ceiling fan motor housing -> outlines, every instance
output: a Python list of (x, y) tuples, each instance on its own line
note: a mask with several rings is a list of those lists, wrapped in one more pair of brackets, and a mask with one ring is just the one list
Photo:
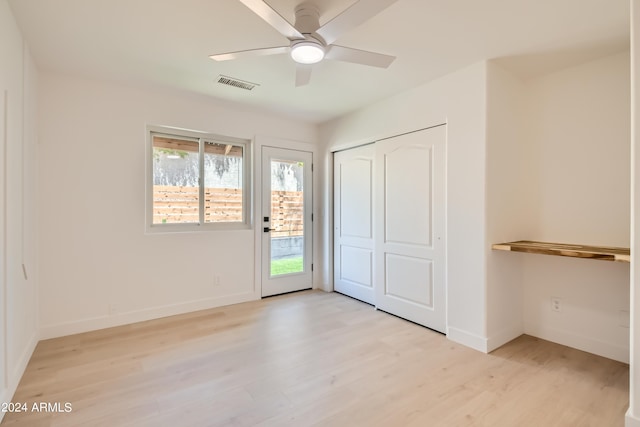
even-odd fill
[[(295, 12), (296, 19), (294, 27), (305, 36), (313, 34), (320, 28), (319, 18), (320, 16), (318, 8), (314, 5), (309, 3), (302, 3), (296, 7)], [(319, 39), (319, 36), (315, 37)], [(324, 44), (323, 39), (322, 42)]]
[(295, 24), (295, 28), (306, 38), (291, 41), (291, 55), (295, 62), (302, 64), (313, 64), (319, 62), (324, 58), (326, 51), (326, 44), (322, 38), (314, 32), (320, 28), (319, 19), (319, 10), (315, 5), (308, 3), (303, 3), (295, 8), (296, 19)]

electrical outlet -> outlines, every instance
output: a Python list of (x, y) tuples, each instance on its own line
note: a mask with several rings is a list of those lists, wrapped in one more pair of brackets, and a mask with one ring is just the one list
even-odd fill
[(551, 310), (555, 312), (562, 312), (562, 302), (561, 298), (553, 297), (551, 299)]
[(213, 282), (214, 286), (220, 286), (221, 284), (220, 276), (219, 275), (215, 275), (214, 277), (214, 281)]
[(108, 307), (108, 311), (109, 315), (114, 315), (119, 313), (120, 312), (120, 308), (118, 304), (109, 304)]

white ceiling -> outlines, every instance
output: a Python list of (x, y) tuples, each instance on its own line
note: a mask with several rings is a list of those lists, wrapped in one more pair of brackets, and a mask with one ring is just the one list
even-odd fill
[[(287, 55), (219, 62), (211, 61), (207, 55), (238, 50), (287, 45), (287, 40), (237, 0), (8, 0), (40, 69), (140, 84), (161, 85), (229, 100), (315, 122), (322, 122), (484, 59), (507, 57), (502, 63), (526, 77), (629, 48), (629, 0), (400, 0), (367, 22), (340, 38), (336, 44), (398, 56), (388, 70), (325, 60), (314, 68), (310, 85), (298, 88), (294, 87), (295, 65)], [(321, 25), (357, 0), (315, 0), (321, 12)], [(250, 92), (214, 83), (219, 74), (257, 83), (259, 87)], [(304, 0), (267, 0), (288, 21), (294, 22), (293, 9)]]

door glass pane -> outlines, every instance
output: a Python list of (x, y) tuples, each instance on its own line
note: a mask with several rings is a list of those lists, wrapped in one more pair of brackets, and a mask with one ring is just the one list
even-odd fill
[(270, 232), (271, 240), (271, 258), (270, 275), (274, 276), (304, 272), (304, 210), (303, 199), (304, 184), (303, 180), (304, 162), (285, 160), (271, 160), (271, 218), (270, 227), (274, 230)]

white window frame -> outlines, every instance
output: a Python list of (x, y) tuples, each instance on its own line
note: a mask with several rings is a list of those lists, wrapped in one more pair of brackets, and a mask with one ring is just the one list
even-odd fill
[[(253, 187), (252, 174), (252, 145), (250, 140), (218, 135), (204, 132), (164, 126), (146, 125), (146, 175), (145, 198), (146, 202), (145, 227), (147, 233), (186, 232), (194, 232), (224, 230), (243, 230), (252, 228), (252, 213), (253, 209), (252, 202)], [(183, 223), (153, 224), (153, 139), (154, 135), (182, 138), (199, 142), (200, 163), (199, 196), (199, 223)], [(242, 168), (242, 192), (243, 213), (242, 222), (224, 222), (204, 223), (204, 187), (203, 183), (204, 171), (204, 146), (206, 142), (224, 143), (243, 147)]]

